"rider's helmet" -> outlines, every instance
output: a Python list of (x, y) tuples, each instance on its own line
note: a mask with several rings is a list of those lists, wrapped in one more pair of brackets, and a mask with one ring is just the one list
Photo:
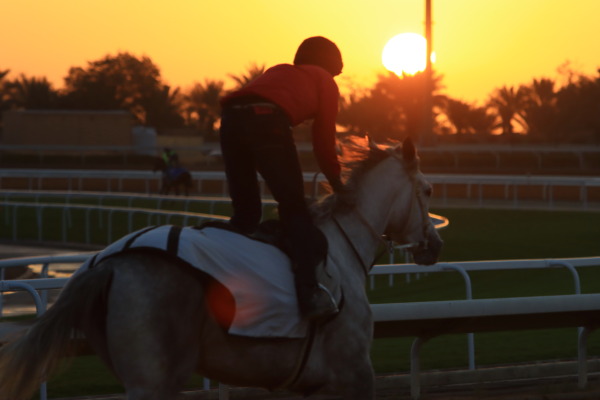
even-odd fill
[(342, 72), (343, 64), (341, 53), (336, 44), (331, 41), (330, 40), (320, 36), (306, 38), (300, 45), (295, 55), (294, 61), (294, 65), (301, 65), (306, 64), (319, 66), (325, 69), (334, 76), (338, 75)]

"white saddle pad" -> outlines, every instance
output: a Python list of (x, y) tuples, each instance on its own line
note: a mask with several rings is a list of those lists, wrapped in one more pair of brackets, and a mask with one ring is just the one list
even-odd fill
[(308, 329), (308, 324), (299, 317), (293, 276), (289, 259), (282, 251), (275, 247), (226, 230), (208, 227), (201, 230), (188, 227), (183, 228), (167, 225), (148, 228), (127, 235), (109, 246), (82, 265), (78, 271), (82, 271), (99, 262), (106, 257), (130, 249), (138, 249), (149, 248), (161, 250), (178, 258), (212, 276), (229, 290), (235, 300), (235, 314), (228, 332), (232, 334), (255, 337), (281, 337), (296, 338), (305, 337)]

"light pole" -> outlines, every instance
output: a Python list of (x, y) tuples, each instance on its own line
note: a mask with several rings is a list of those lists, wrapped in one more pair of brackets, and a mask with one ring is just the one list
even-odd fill
[(431, 57), (432, 59), (432, 20), (431, 16), (432, 12), (432, 0), (425, 0), (425, 23), (426, 53), (426, 65), (424, 77), (424, 100), (423, 129), (420, 136), (420, 145), (432, 145), (434, 140), (433, 127), (433, 74)]

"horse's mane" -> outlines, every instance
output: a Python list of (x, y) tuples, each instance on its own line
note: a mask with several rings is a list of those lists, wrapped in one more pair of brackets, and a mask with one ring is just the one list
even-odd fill
[[(350, 192), (358, 190), (357, 183), (362, 175), (389, 156), (386, 147), (372, 146), (369, 146), (367, 138), (352, 137), (351, 139), (346, 139), (340, 143), (340, 155), (339, 159), (342, 167), (342, 175), (345, 180), (345, 185)], [(346, 206), (338, 201), (338, 197), (327, 184), (329, 193), (322, 198), (313, 202), (310, 206), (311, 213), (315, 222), (318, 223), (330, 218), (339, 208)], [(396, 147), (393, 143), (387, 147)]]

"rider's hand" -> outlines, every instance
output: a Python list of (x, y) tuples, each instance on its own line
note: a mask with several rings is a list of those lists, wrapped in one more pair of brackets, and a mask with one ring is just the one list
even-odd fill
[(337, 178), (330, 182), (332, 188), (337, 197), (338, 202), (344, 209), (349, 210), (355, 206), (356, 202), (356, 191), (350, 188), (342, 183), (341, 179)]

